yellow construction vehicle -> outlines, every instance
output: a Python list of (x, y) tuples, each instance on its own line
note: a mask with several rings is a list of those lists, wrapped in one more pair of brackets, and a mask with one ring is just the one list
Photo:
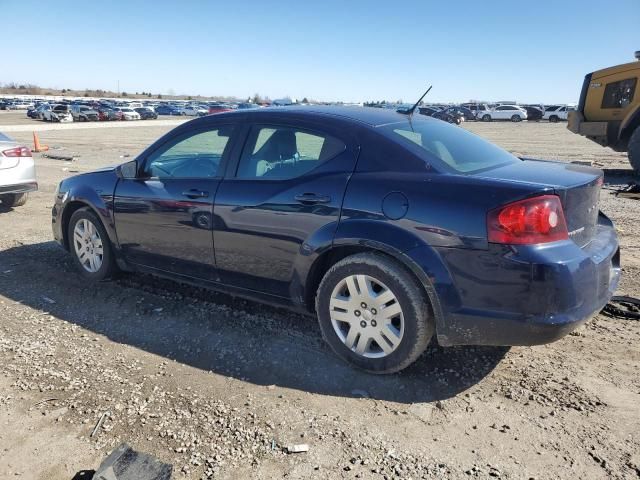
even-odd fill
[(619, 152), (628, 152), (629, 160), (636, 174), (640, 175), (640, 95), (637, 91), (640, 83), (640, 51), (635, 51), (635, 57), (638, 61), (607, 68), (587, 74), (584, 80), (577, 110), (570, 112), (568, 119), (568, 127), (572, 132), (582, 135), (603, 146), (607, 146)]

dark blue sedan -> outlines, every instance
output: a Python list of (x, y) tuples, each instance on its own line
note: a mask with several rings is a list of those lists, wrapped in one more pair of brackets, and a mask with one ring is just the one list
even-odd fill
[(54, 238), (68, 250), (86, 280), (100, 281), (121, 270), (146, 272), (204, 285), (239, 295), (317, 315), (324, 339), (340, 357), (369, 372), (386, 373), (402, 370), (420, 356), (434, 335), (441, 345), (535, 345), (558, 340), (600, 310), (612, 296), (620, 276), (618, 240), (612, 223), (598, 208), (603, 172), (589, 167), (521, 159), (464, 130), (441, 121), (379, 109), (296, 107), (237, 111), (199, 118), (181, 125), (151, 145), (131, 163), (69, 178), (60, 183), (52, 213)]

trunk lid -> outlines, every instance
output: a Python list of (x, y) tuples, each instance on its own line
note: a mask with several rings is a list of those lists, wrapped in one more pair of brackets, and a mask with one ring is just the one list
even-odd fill
[(602, 170), (590, 167), (566, 163), (529, 159), (524, 159), (521, 163), (510, 164), (477, 174), (476, 176), (498, 180), (538, 185), (544, 188), (552, 188), (560, 198), (563, 208), (570, 239), (574, 241), (578, 246), (582, 247), (588, 244), (595, 234), (599, 212), (599, 199), (604, 174)]

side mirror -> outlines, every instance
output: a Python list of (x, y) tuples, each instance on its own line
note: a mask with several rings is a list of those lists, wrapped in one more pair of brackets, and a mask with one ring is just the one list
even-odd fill
[(137, 162), (134, 160), (129, 162), (122, 164), (117, 167), (116, 172), (120, 178), (127, 179), (133, 179), (137, 178), (137, 173), (138, 167)]

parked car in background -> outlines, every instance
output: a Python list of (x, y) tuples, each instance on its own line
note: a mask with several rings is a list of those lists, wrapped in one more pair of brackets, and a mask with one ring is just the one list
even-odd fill
[(496, 120), (509, 120), (515, 122), (519, 122), (527, 119), (527, 112), (523, 109), (514, 105), (499, 105), (493, 109), (482, 113), (482, 117), (478, 117), (485, 122)]
[(569, 107), (560, 105), (553, 105), (551, 106), (545, 107), (545, 111), (543, 115), (543, 119), (547, 120), (552, 123), (555, 123), (559, 121), (566, 121), (568, 117)]
[(122, 113), (113, 109), (113, 108), (102, 106), (97, 108), (100, 122), (101, 121), (122, 120)]
[[(458, 125), (462, 123), (463, 119), (463, 115), (455, 115), (447, 112), (443, 110), (439, 110), (433, 107), (419, 107), (418, 112), (423, 115), (427, 116), (450, 123)], [(399, 112), (403, 112), (400, 109)]]
[(158, 118), (158, 114), (156, 112), (149, 108), (143, 107), (139, 107), (141, 108), (136, 108), (135, 111), (139, 114), (141, 119), (143, 120), (150, 119), (156, 119)]
[(464, 121), (474, 121), (477, 119), (474, 112), (466, 107), (458, 106), (452, 106), (454, 107), (449, 107), (444, 111), (449, 114), (456, 115), (462, 117)]
[(159, 115), (169, 115), (173, 116), (176, 115), (182, 115), (181, 110), (173, 106), (169, 105), (160, 105), (155, 108), (156, 113)]
[(42, 112), (42, 120), (46, 121), (55, 122), (73, 122), (73, 117), (70, 111), (70, 107), (65, 104), (59, 104), (53, 106), (50, 110), (46, 110)]
[(16, 101), (11, 104), (10, 109), (13, 110), (27, 110), (34, 107), (34, 106), (33, 102), (23, 101)]
[(37, 111), (38, 107), (36, 106), (33, 107), (27, 110), (26, 114), (28, 118), (36, 119), (38, 118), (38, 114)]
[(73, 117), (74, 121), (84, 122), (89, 121), (99, 121), (99, 112), (90, 107), (82, 105), (72, 105), (70, 109), (71, 113)]
[(199, 105), (189, 105), (182, 107), (182, 113), (183, 115), (192, 116), (200, 116), (205, 115), (208, 113), (208, 109)]
[(112, 110), (114, 110), (121, 113), (121, 120), (131, 121), (132, 120), (140, 120), (141, 118), (139, 113), (132, 109), (127, 107), (116, 107)]
[(459, 106), (470, 109), (478, 121), (483, 118), (483, 114), (491, 110), (487, 104), (479, 103), (464, 103)]
[(418, 112), (423, 115), (428, 116), (432, 116), (432, 115), (440, 110), (436, 108), (428, 106), (423, 106), (425, 107), (418, 107)]
[(541, 109), (534, 106), (521, 106), (527, 113), (527, 120), (530, 121), (540, 121), (543, 117), (543, 112)]
[(214, 114), (219, 113), (228, 112), (233, 110), (229, 105), (221, 104), (213, 104), (209, 106), (208, 113), (210, 114)]
[[(620, 279), (619, 247), (614, 225), (598, 208), (603, 171), (573, 164), (520, 159), (470, 132), (420, 115), (411, 117), (387, 109), (299, 106), (234, 112), (202, 117), (177, 127), (126, 164), (68, 178), (58, 185), (52, 210), (53, 237), (68, 250), (83, 280), (98, 282), (111, 276), (119, 268), (168, 276), (317, 315), (322, 336), (338, 356), (364, 370), (376, 373), (397, 372), (418, 359), (434, 336), (441, 345), (534, 345), (555, 341), (577, 328), (608, 303)], [(62, 271), (59, 281), (70, 274)]]
[(245, 109), (251, 109), (260, 108), (260, 105), (258, 105), (254, 103), (239, 103), (236, 108), (240, 110)]
[(18, 143), (8, 136), (0, 132), (0, 207), (4, 208), (21, 206), (25, 204), (28, 197), (28, 193), (37, 190), (38, 187), (36, 177), (35, 166), (30, 149), (27, 147)]

